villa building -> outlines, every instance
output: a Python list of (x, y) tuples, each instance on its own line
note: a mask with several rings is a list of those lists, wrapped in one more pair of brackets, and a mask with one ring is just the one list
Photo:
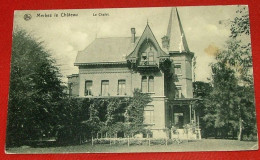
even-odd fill
[(196, 122), (198, 118), (191, 104), (194, 102), (192, 84), (192, 61), (194, 53), (189, 50), (188, 44), (185, 36), (180, 17), (176, 8), (172, 8), (170, 14), (168, 27), (165, 35), (161, 40), (161, 46), (155, 37), (151, 28), (148, 22), (141, 36), (136, 36), (136, 32), (135, 28), (131, 28), (129, 35), (132, 36), (125, 37), (96, 38), (87, 48), (79, 52), (75, 61), (74, 65), (78, 67), (79, 73), (68, 76), (69, 91), (71, 96), (93, 98), (128, 96), (132, 96), (135, 88), (139, 88), (144, 93), (150, 94), (152, 98), (152, 102), (147, 105), (144, 110), (144, 123), (147, 124), (153, 133), (153, 137), (165, 137), (165, 129), (174, 127), (179, 129), (183, 129), (184, 125)]

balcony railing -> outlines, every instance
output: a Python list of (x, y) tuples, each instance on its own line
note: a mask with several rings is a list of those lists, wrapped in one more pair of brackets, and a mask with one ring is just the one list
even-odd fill
[(141, 61), (140, 64), (142, 66), (156, 66), (157, 65), (155, 61)]

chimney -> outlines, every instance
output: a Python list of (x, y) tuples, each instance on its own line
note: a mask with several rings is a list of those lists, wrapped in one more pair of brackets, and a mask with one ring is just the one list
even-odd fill
[(168, 36), (164, 36), (162, 39), (162, 47), (168, 49), (169, 49), (169, 44), (170, 40)]
[(135, 43), (135, 32), (136, 34), (135, 28), (131, 28), (131, 43)]

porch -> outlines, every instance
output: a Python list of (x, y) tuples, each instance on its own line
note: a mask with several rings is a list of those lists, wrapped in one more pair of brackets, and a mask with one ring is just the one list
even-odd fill
[(183, 98), (181, 99), (177, 99), (170, 101), (169, 100), (168, 109), (168, 126), (171, 130), (171, 135), (170, 135), (172, 139), (201, 139), (201, 134), (200, 123), (199, 114), (196, 114), (196, 109), (193, 105), (200, 99), (192, 98)]

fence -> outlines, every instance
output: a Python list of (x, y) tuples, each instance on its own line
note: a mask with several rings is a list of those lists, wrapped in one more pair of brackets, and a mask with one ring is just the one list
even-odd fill
[(151, 137), (145, 138), (137, 138), (133, 137), (121, 138), (111, 138), (113, 137), (105, 138), (93, 138), (92, 136), (91, 143), (92, 145), (99, 144), (119, 145), (128, 145), (126, 146), (135, 145), (149, 145), (147, 146), (156, 145), (167, 145), (175, 143), (179, 144), (183, 141), (177, 138), (170, 139), (168, 138), (149, 138)]

